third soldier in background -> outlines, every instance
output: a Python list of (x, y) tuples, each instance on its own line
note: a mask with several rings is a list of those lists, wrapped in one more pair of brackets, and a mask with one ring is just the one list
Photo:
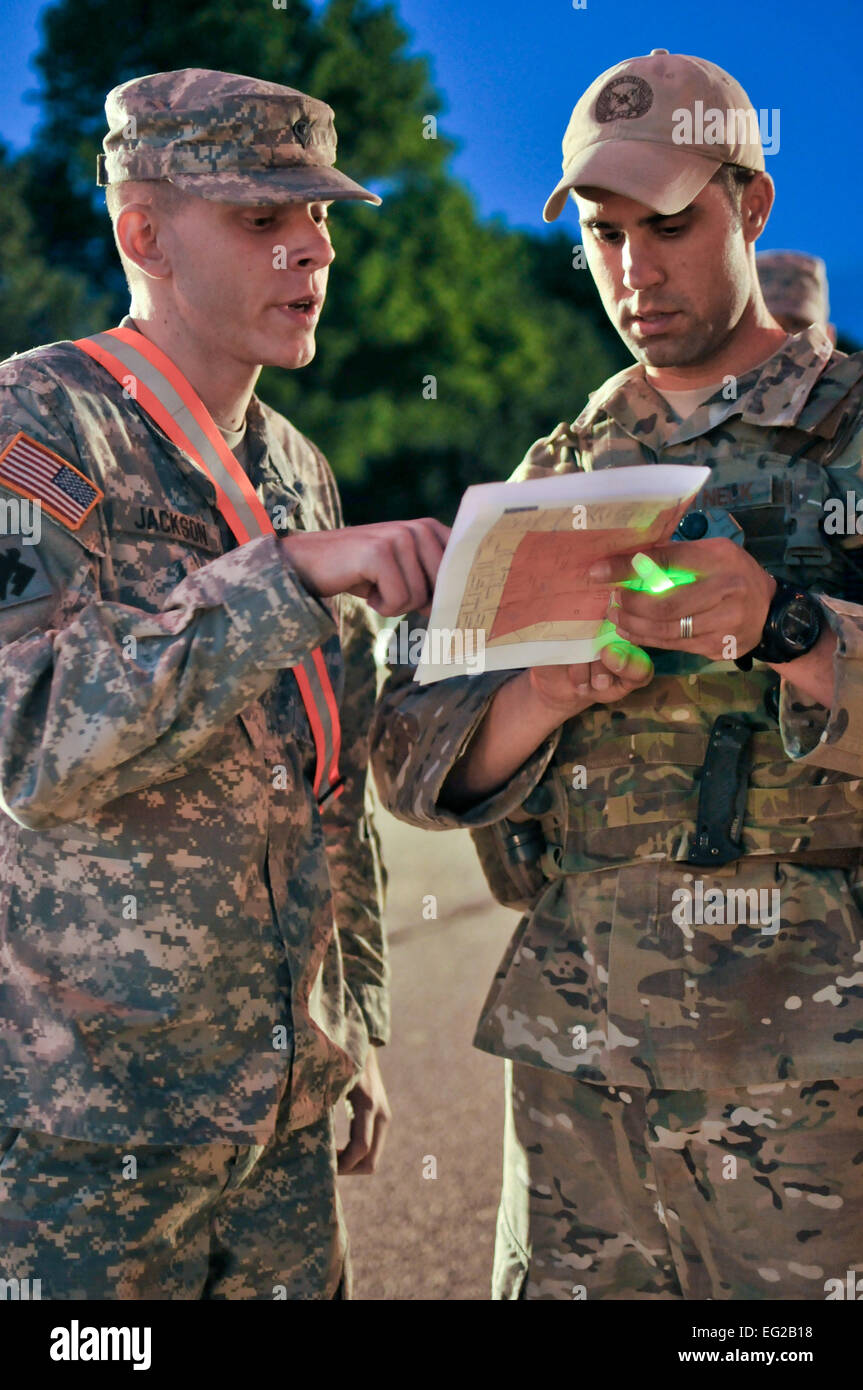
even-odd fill
[(829, 293), (825, 262), (821, 258), (803, 252), (778, 250), (759, 252), (756, 257), (756, 268), (765, 304), (772, 316), (787, 332), (795, 334), (812, 324), (819, 325), (835, 345), (836, 341), (836, 326), (829, 322)]
[[(860, 495), (863, 360), (838, 353), (817, 325), (789, 335), (764, 306), (754, 249), (775, 197), (748, 96), (729, 75), (707, 61), (657, 50), (603, 72), (577, 103), (564, 139), (564, 175), (545, 208), (550, 221), (575, 197), (589, 265), (608, 313), (636, 361), (593, 394), (579, 416), (533, 444), (513, 480), (627, 465), (708, 465), (712, 473), (675, 543), (651, 551), (656, 560), (694, 571), (697, 581), (660, 595), (612, 587), (611, 610), (622, 638), (588, 667), (548, 666), (416, 686), (407, 667), (394, 669), (382, 694), (373, 739), (375, 772), (385, 805), (404, 820), (433, 829), (469, 826), (496, 896), (526, 910), (486, 999), (475, 1044), (506, 1059), (507, 1116), (493, 1296), (506, 1299), (825, 1299), (863, 1264), (863, 1171), (859, 1119), (863, 1096), (863, 919), (861, 749), (846, 711), (828, 712), (834, 678), (853, 695), (854, 643), (835, 634), (861, 588), (860, 537), (839, 522)], [(698, 109), (740, 114), (723, 141), (675, 140)], [(594, 578), (612, 584), (631, 574), (629, 563), (599, 565)]]

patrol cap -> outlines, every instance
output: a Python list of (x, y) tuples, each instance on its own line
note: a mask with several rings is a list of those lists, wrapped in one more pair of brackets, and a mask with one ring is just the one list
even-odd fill
[(758, 118), (745, 91), (726, 71), (706, 60), (655, 48), (650, 55), (626, 60), (605, 71), (593, 82), (574, 107), (563, 141), (563, 176), (546, 203), (542, 218), (550, 223), (561, 214), (569, 191), (579, 186), (595, 186), (635, 199), (665, 215), (674, 215), (689, 204), (725, 162), (756, 170), (765, 170)]
[(791, 251), (766, 251), (756, 254), (756, 265), (765, 303), (774, 316), (795, 318), (802, 323), (825, 326), (829, 320), (829, 297), (826, 266), (821, 258), (806, 253)]
[(101, 186), (132, 180), (168, 180), (183, 191), (216, 201), (258, 204), (354, 199), (380, 205), (379, 197), (334, 168), (337, 146), (333, 110), (325, 103), (289, 87), (262, 79), (197, 68), (191, 68), (134, 78), (112, 89), (104, 104), (109, 130), (97, 162), (97, 183)]

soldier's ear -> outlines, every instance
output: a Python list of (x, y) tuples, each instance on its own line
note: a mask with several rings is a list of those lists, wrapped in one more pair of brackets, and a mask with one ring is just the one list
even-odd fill
[(116, 219), (115, 234), (122, 256), (149, 278), (158, 279), (168, 278), (171, 272), (170, 260), (163, 239), (159, 234), (159, 223), (151, 204), (144, 202), (130, 202), (120, 210)]
[(744, 238), (747, 243), (754, 243), (763, 231), (767, 223), (773, 204), (775, 193), (772, 178), (765, 172), (759, 171), (743, 191), (741, 203), (741, 226)]

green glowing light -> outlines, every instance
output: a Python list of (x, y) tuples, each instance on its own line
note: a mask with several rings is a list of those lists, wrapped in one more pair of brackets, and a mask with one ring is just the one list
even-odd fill
[(695, 582), (697, 575), (689, 571), (672, 569), (666, 572), (647, 556), (641, 552), (632, 557), (632, 566), (639, 577), (637, 579), (620, 581), (618, 587), (658, 594), (670, 589)]
[(673, 587), (673, 583), (656, 563), (643, 553), (637, 553), (632, 558), (631, 564), (637, 575), (644, 581), (650, 592), (659, 593)]
[(613, 644), (607, 644), (613, 646), (615, 650), (620, 652), (622, 656), (628, 658), (633, 655), (643, 655), (643, 649), (618, 635)]

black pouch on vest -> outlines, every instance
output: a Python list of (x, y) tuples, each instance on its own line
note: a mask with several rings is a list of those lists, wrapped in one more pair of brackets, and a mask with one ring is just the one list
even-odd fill
[(546, 878), (538, 862), (546, 848), (544, 836), (539, 821), (535, 819), (519, 822), (504, 819), (492, 825), (470, 831), (484, 873), (494, 898), (503, 905), (522, 912), (529, 911), (546, 884)]
[(700, 773), (699, 798), (695, 833), (687, 862), (701, 867), (720, 866), (739, 858), (742, 852), (741, 836), (751, 764), (750, 747), (753, 729), (746, 720), (736, 715), (721, 715), (715, 721), (710, 732), (707, 752)]

